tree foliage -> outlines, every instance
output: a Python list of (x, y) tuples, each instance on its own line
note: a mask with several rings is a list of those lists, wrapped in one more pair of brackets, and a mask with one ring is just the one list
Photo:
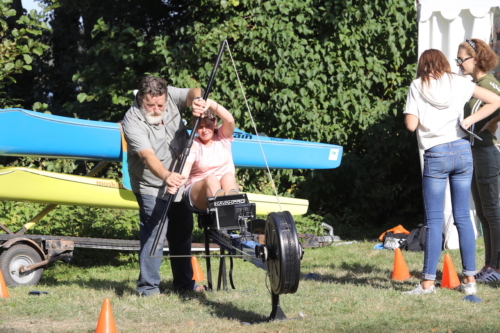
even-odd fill
[(39, 19), (42, 18), (33, 10), (27, 15), (22, 15), (20, 1), (4, 0), (0, 4), (0, 108), (5, 108), (14, 106), (18, 104), (20, 100), (10, 95), (8, 89), (12, 84), (16, 83), (16, 75), (32, 70), (32, 64), (35, 58), (41, 56), (48, 47), (42, 43), (39, 37), (44, 30), (48, 30), (47, 25)]
[[(239, 128), (253, 133), (252, 115), (259, 133), (274, 137), (338, 144), (345, 148), (341, 166), (333, 170), (287, 170), (273, 171), (272, 179), (278, 184), (278, 193), (309, 199), (311, 213), (327, 217), (344, 235), (359, 237), (358, 231), (368, 234), (367, 228), (378, 230), (407, 221), (415, 224), (421, 217), (419, 164), (415, 139), (404, 130), (401, 112), (404, 107), (407, 88), (415, 74), (417, 31), (413, 2), (406, 0), (374, 0), (369, 2), (357, 0), (234, 0), (106, 1), (88, 0), (74, 1), (40, 0), (54, 8), (48, 19), (53, 31), (48, 38), (50, 48), (41, 75), (49, 109), (56, 114), (98, 120), (119, 121), (132, 101), (132, 93), (142, 75), (151, 73), (165, 77), (172, 86), (205, 88), (222, 40), (227, 40), (231, 53), (225, 52), (210, 97), (223, 103), (235, 116)], [(270, 181), (263, 170), (239, 170), (238, 176), (246, 190), (270, 193)]]
[[(366, 2), (362, 1), (310, 1), (295, 2), (277, 1), (242, 1), (236, 6), (226, 4), (219, 7), (209, 7), (210, 1), (201, 1), (200, 7), (190, 7), (191, 15), (197, 19), (193, 26), (179, 28), (175, 37), (167, 36), (157, 38), (157, 49), (164, 57), (166, 65), (160, 72), (178, 85), (191, 85), (206, 82), (220, 41), (228, 39), (245, 92), (259, 131), (270, 136), (338, 144), (344, 147), (343, 161), (339, 169), (311, 171), (283, 171), (276, 173), (281, 192), (297, 188), (296, 196), (309, 198), (312, 212), (332, 214), (337, 225), (347, 233), (400, 223), (402, 219), (415, 223), (419, 221), (420, 203), (419, 165), (415, 139), (405, 131), (400, 111), (404, 108), (407, 88), (415, 73), (417, 32), (414, 9), (405, 1), (399, 0)], [(238, 127), (253, 132), (230, 60), (226, 59), (219, 70), (217, 83), (212, 96), (228, 105), (237, 118)], [(258, 178), (263, 172), (244, 172), (239, 173), (246, 182), (245, 187), (251, 190), (257, 186), (269, 186), (268, 182)]]
[(42, 0), (46, 5), (55, 7), (48, 19), (54, 31), (50, 44), (51, 48), (50, 58), (53, 64), (49, 69), (45, 88), (54, 95), (49, 102), (53, 113), (82, 118), (115, 121), (122, 119), (124, 111), (132, 100), (132, 90), (136, 88), (139, 78), (147, 72), (154, 72), (158, 66), (158, 59), (151, 55), (154, 38), (171, 32), (175, 26), (185, 24), (184, 8), (189, 2), (177, 0), (165, 2), (161, 0), (140, 0), (118, 1), (86, 0), (76, 1)]

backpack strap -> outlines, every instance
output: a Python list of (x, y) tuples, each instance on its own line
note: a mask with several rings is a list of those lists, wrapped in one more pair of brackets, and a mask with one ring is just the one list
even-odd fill
[[(425, 241), (426, 228), (422, 225), (424, 224), (419, 224), (416, 228), (411, 230), (410, 234), (408, 236), (404, 249), (408, 251), (422, 251), (424, 247)], [(421, 239), (422, 235), (425, 238)]]
[(408, 245), (412, 243), (416, 235), (418, 230), (416, 229), (414, 229), (410, 231), (410, 233), (405, 241), (404, 245), (402, 247), (403, 249), (408, 250)]
[(423, 226), (420, 226), (420, 230), (419, 232), (418, 239), (423, 250), (425, 247), (426, 239), (427, 227)]

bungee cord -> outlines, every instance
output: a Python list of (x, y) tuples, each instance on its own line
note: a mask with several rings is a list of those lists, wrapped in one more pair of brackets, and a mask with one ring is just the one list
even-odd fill
[(261, 152), (264, 159), (269, 178), (271, 182), (273, 190), (277, 200), (280, 212), (283, 212), (281, 205), (279, 197), (276, 188), (274, 180), (272, 176), (262, 144), (262, 143), (258, 134), (257, 128), (251, 111), (240, 79), (229, 45), (226, 40), (226, 46), (230, 56), (231, 60), (238, 82), (241, 91), (244, 99), (247, 110), (250, 116), (254, 131), (258, 141)]
[[(216, 71), (221, 59), (224, 47), (227, 47), (231, 60), (232, 65), (234, 69), (243, 98), (252, 123), (253, 128), (265, 163), (268, 176), (272, 186), (273, 191), (277, 201), (280, 212), (284, 212), (283, 211), (272, 174), (269, 167), (262, 143), (258, 134), (257, 127), (242, 85), (238, 71), (227, 40), (224, 40), (221, 44), (221, 50), (218, 56), (206, 90), (204, 94), (204, 98), (206, 101), (214, 79)], [(193, 132), (191, 134), (190, 139), (185, 152), (183, 152), (182, 160), (180, 164), (180, 171), (181, 173), (184, 165), (185, 159), (189, 153), (189, 149), (191, 146), (192, 139), (194, 138), (194, 133), (199, 121), (199, 117), (194, 124)], [(160, 240), (160, 233), (158, 233), (155, 238), (153, 245), (150, 252), (150, 257), (161, 257), (155, 255), (154, 256), (155, 249), (159, 246)], [(238, 248), (231, 245), (229, 247), (233, 250), (242, 254), (228, 255), (222, 255), (229, 257), (237, 257), (242, 258), (249, 255)], [(192, 257), (187, 255), (182, 255), (166, 256), (160, 255), (165, 258), (180, 257)], [(165, 216), (167, 212), (173, 197), (171, 194), (169, 197), (169, 203), (164, 212)], [(212, 255), (200, 255), (196, 257), (212, 257)], [(216, 257), (221, 257), (221, 255), (216, 255)], [(161, 227), (165, 226), (161, 223)]]

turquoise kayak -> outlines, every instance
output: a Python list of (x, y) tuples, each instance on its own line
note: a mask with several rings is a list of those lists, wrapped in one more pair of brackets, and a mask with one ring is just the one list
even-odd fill
[[(122, 161), (122, 143), (120, 130), (118, 124), (114, 123), (79, 119), (57, 116), (22, 109), (14, 108), (0, 110), (0, 155), (11, 156), (32, 156), (112, 161)], [(270, 168), (287, 169), (329, 169), (339, 167), (342, 157), (342, 147), (337, 145), (285, 139), (254, 135), (236, 129), (234, 133), (234, 141), (232, 147), (233, 158), (237, 168), (266, 168), (266, 161)]]

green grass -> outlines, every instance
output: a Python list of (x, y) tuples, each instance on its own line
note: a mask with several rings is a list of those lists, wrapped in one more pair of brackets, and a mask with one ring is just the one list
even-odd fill
[[(94, 332), (103, 300), (110, 297), (118, 332), (369, 332), (498, 332), (500, 328), (500, 315), (499, 284), (480, 285), (478, 295), (483, 301), (475, 304), (462, 300), (464, 295), (452, 290), (439, 289), (436, 294), (420, 296), (401, 295), (402, 291), (411, 289), (418, 283), (423, 261), (423, 253), (402, 252), (412, 275), (411, 279), (402, 282), (390, 280), (395, 252), (388, 250), (373, 250), (374, 242), (361, 242), (352, 244), (310, 249), (306, 249), (301, 269), (302, 274), (315, 273), (320, 275), (320, 280), (301, 280), (297, 293), (281, 295), (281, 306), (288, 318), (300, 318), (299, 313), (307, 315), (305, 319), (247, 325), (241, 323), (265, 321), (271, 310), (271, 297), (267, 290), (264, 271), (242, 260), (235, 260), (234, 279), (237, 291), (182, 295), (168, 292), (171, 287), (171, 276), (168, 261), (162, 266), (163, 288), (167, 291), (165, 295), (146, 298), (137, 297), (134, 292), (138, 269), (135, 265), (82, 268), (60, 263), (53, 265), (45, 271), (40, 285), (33, 287), (9, 288), (10, 298), (0, 300), (0, 332)], [(461, 266), (459, 250), (445, 251), (451, 255), (458, 273)], [(478, 239), (478, 268), (483, 262), (482, 239)], [(37, 296), (27, 295), (30, 290), (48, 291), (49, 295)], [(217, 260), (212, 259), (213, 274), (217, 273)], [(205, 271), (204, 258), (199, 260)]]

